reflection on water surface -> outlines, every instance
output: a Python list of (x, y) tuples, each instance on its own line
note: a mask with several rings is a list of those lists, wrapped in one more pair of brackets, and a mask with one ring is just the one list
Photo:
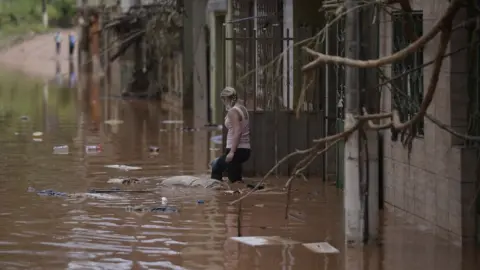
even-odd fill
[[(113, 98), (104, 98), (100, 82), (85, 80), (88, 90), (58, 88), (11, 74), (0, 73), (0, 143), (2, 151), (0, 166), (0, 198), (1, 202), (0, 219), (3, 229), (0, 233), (0, 269), (274, 269), (436, 269), (475, 269), (468, 257), (448, 243), (401, 221), (392, 214), (387, 215), (380, 245), (368, 247), (364, 253), (346, 252), (343, 247), (342, 196), (341, 192), (314, 179), (307, 183), (297, 184), (288, 216), (285, 220), (285, 195), (254, 195), (243, 203), (240, 229), (238, 228), (237, 207), (226, 204), (234, 197), (210, 191), (166, 188), (159, 189), (154, 181), (131, 187), (141, 189), (155, 189), (153, 193), (134, 193), (120, 194), (120, 199), (105, 199), (69, 200), (59, 198), (38, 196), (25, 192), (29, 186), (66, 192), (84, 192), (90, 188), (111, 188), (107, 181), (110, 177), (192, 174), (207, 173), (209, 161), (218, 154), (213, 136), (218, 135), (218, 131), (204, 131), (186, 132), (182, 130), (183, 113), (163, 110), (159, 103), (143, 101), (124, 101)], [(299, 245), (280, 245), (265, 247), (251, 247), (227, 239), (240, 234), (244, 236), (279, 236), (301, 242), (328, 242), (340, 250), (340, 254), (318, 255)], [(177, 214), (155, 213), (137, 214), (124, 210), (133, 205), (153, 206), (159, 205), (162, 197), (168, 197), (168, 203), (181, 210)], [(61, 145), (69, 145), (69, 155), (54, 155), (52, 149)], [(141, 166), (141, 170), (122, 171), (105, 165)], [(85, 152), (85, 145), (102, 145), (102, 152)], [(41, 141), (33, 139), (33, 132), (42, 132)], [(150, 147), (158, 147), (158, 154), (151, 155)]]

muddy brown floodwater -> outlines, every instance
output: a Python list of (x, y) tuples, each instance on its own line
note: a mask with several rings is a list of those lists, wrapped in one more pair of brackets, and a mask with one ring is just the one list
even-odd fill
[[(392, 212), (384, 215), (381, 237), (377, 244), (370, 245), (362, 252), (344, 249), (342, 193), (333, 186), (312, 179), (307, 183), (295, 183), (290, 211), (285, 219), (285, 195), (253, 195), (243, 202), (239, 229), (237, 207), (227, 205), (235, 196), (207, 191), (159, 188), (154, 182), (136, 185), (137, 189), (155, 189), (152, 194), (121, 194), (115, 199), (66, 200), (61, 198), (43, 197), (26, 192), (29, 186), (39, 189), (53, 189), (66, 192), (84, 192), (89, 188), (110, 188), (107, 178), (121, 176), (152, 176), (207, 173), (209, 161), (220, 152), (208, 138), (217, 134), (208, 131), (182, 132), (179, 124), (164, 124), (164, 120), (181, 120), (186, 117), (184, 113), (163, 110), (159, 103), (137, 101), (133, 102), (107, 98), (97, 89), (88, 89), (88, 95), (80, 95), (77, 89), (46, 87), (42, 84), (8, 74), (0, 77), (0, 206), (0, 269), (228, 269), (299, 269), (435, 270), (476, 269), (474, 254), (466, 252), (446, 241), (434, 236), (427, 228), (407, 223)], [(277, 236), (299, 242), (291, 245), (280, 244), (254, 247), (229, 239), (240, 234), (244, 236)], [(168, 197), (169, 204), (181, 210), (178, 214), (155, 213), (138, 214), (126, 211), (129, 206), (152, 206), (160, 204), (161, 197)], [(317, 254), (305, 248), (302, 243), (327, 242), (341, 251), (337, 254)], [(69, 155), (54, 155), (52, 148), (61, 145), (69, 145)], [(122, 171), (104, 165), (115, 165), (141, 166), (142, 170)], [(102, 145), (103, 151), (99, 153), (85, 152), (85, 145)], [(149, 146), (159, 146), (159, 154), (153, 157), (148, 150)], [(37, 131), (44, 132), (42, 136), (34, 139), (32, 133)], [(123, 124), (116, 124), (107, 120), (122, 120)]]

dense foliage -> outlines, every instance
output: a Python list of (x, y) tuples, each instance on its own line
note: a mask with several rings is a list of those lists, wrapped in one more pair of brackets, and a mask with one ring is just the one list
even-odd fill
[[(2, 0), (0, 3), (0, 35), (4, 35), (13, 34), (31, 31), (36, 32), (44, 30), (42, 23), (42, 0)], [(72, 16), (74, 15), (76, 2), (75, 0), (46, 0), (48, 17), (51, 25), (58, 26), (67, 26), (71, 21)]]

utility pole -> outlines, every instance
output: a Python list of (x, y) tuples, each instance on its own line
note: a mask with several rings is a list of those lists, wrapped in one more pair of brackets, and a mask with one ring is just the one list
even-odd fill
[[(360, 187), (361, 183), (360, 164), (360, 143), (359, 132), (355, 131), (348, 139), (345, 144), (344, 153), (344, 172), (345, 180), (344, 189), (345, 239), (347, 243), (354, 245), (363, 244), (364, 219), (363, 206), (364, 206)], [(345, 113), (344, 126), (344, 130), (348, 130), (355, 125), (355, 115), (360, 114), (360, 102), (359, 75), (358, 68), (345, 66), (345, 105), (344, 109)], [(345, 25), (345, 57), (352, 59), (359, 59), (359, 26), (359, 13), (357, 9), (358, 0), (345, 0), (345, 6), (347, 10)]]
[[(368, 200), (365, 203), (368, 210), (366, 214), (367, 225), (366, 232), (368, 232), (368, 240), (371, 241), (378, 237), (379, 227), (379, 202), (380, 158), (380, 137), (377, 131), (373, 130), (365, 130), (368, 148), (363, 150), (368, 153), (368, 159), (363, 164), (368, 172), (366, 175)], [(372, 6), (364, 8), (362, 22), (362, 32), (361, 37), (365, 38), (361, 43), (367, 59), (375, 59), (379, 57), (379, 46), (378, 42), (379, 32), (379, 19), (372, 21), (372, 18), (378, 18), (378, 9)], [(380, 110), (380, 94), (376, 86), (378, 83), (378, 76), (376, 68), (365, 70), (365, 88), (367, 92), (364, 93), (366, 96), (364, 103), (368, 110), (372, 112), (376, 112)]]
[(227, 0), (227, 13), (225, 19), (225, 33), (227, 40), (225, 47), (226, 67), (225, 66), (226, 72), (226, 86), (234, 87), (234, 71), (233, 67), (234, 63), (234, 52), (233, 25), (232, 20), (233, 22), (233, 0)]
[(46, 27), (48, 27), (48, 20), (47, 5), (46, 0), (42, 0), (42, 13), (43, 25)]

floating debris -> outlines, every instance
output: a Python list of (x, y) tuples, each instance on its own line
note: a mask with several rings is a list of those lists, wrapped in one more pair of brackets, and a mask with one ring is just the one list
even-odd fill
[(250, 237), (231, 237), (232, 240), (251, 246), (260, 246), (279, 245), (290, 245), (299, 244), (299, 242), (293, 240), (282, 238), (278, 236), (254, 236)]
[(327, 242), (320, 242), (316, 243), (308, 243), (302, 244), (303, 246), (312, 251), (316, 253), (321, 253), (323, 254), (328, 253), (330, 254), (339, 253), (339, 250), (334, 247)]
[(127, 185), (131, 185), (136, 184), (140, 182), (140, 179), (134, 178), (112, 178), (108, 180), (107, 183), (120, 184)]
[(116, 125), (123, 124), (124, 122), (123, 120), (115, 119), (109, 119), (111, 120), (107, 120), (103, 123), (110, 125)]
[(155, 206), (151, 207), (145, 206), (127, 206), (126, 211), (128, 212), (139, 213), (152, 212), (171, 213), (177, 213), (179, 212), (177, 208), (173, 206)]
[(133, 170), (140, 170), (143, 168), (136, 166), (120, 165), (114, 164), (116, 165), (105, 165), (106, 168), (109, 168), (122, 170), (126, 171)]
[(101, 145), (88, 145), (86, 146), (85, 147), (85, 152), (90, 154), (94, 153), (98, 153), (102, 151), (102, 149)]
[(57, 146), (53, 147), (53, 154), (57, 154), (64, 155), (69, 154), (69, 146), (67, 145), (60, 145), (62, 146)]
[(211, 137), (210, 141), (211, 139), (211, 143), (212, 142), (215, 144), (222, 144), (223, 138), (223, 136), (222, 135), (219, 135)]
[(149, 148), (149, 152), (154, 153), (158, 153), (160, 151), (159, 147), (154, 146), (150, 146)]
[(43, 135), (43, 132), (42, 132), (36, 131), (38, 132), (34, 132), (32, 135), (35, 137), (38, 137)]
[(161, 122), (164, 124), (182, 124), (185, 122), (182, 120), (165, 120)]
[(237, 190), (227, 190), (224, 192), (226, 195), (230, 195), (243, 194), (243, 191), (239, 189)]

